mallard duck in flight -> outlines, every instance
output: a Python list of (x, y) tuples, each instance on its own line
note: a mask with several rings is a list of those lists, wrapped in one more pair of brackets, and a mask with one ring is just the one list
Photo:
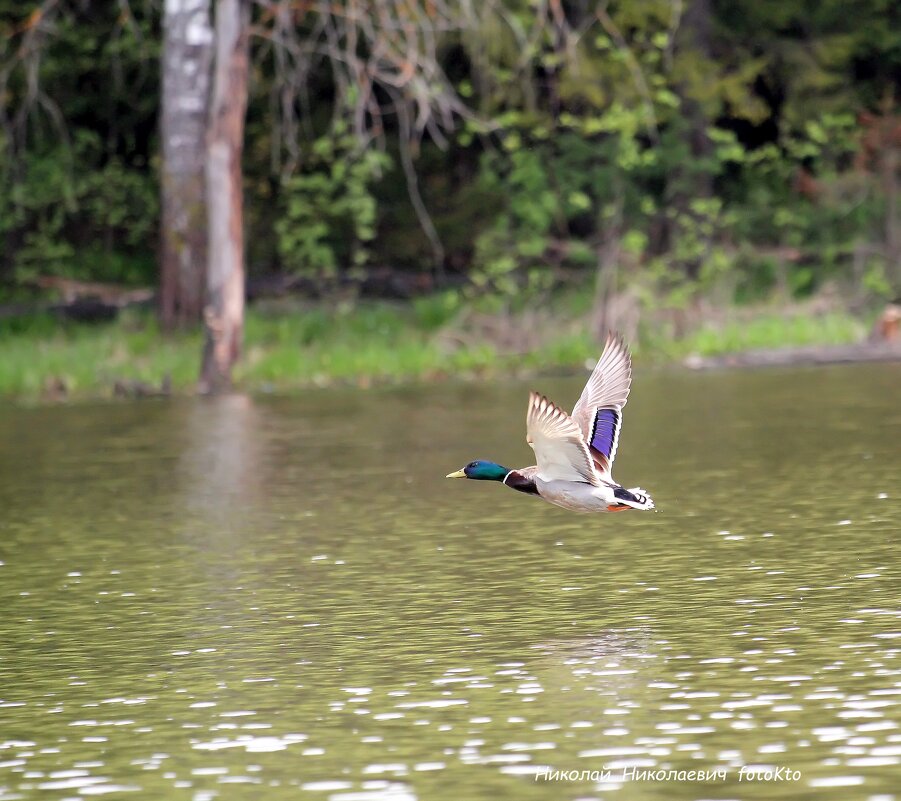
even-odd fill
[(654, 502), (642, 488), (626, 489), (613, 480), (611, 471), (618, 445), (623, 409), (629, 394), (631, 382), (631, 357), (623, 339), (610, 333), (600, 358), (571, 414), (565, 412), (544, 396), (535, 392), (530, 393), (527, 415), (527, 441), (535, 453), (537, 465), (518, 469), (510, 469), (490, 461), (475, 460), (447, 477), (497, 481), (524, 493), (537, 495), (551, 503), (572, 511), (593, 512), (655, 509)]

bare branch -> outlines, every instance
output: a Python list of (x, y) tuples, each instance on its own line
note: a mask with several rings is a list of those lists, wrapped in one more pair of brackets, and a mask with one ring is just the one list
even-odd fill
[[(4, 40), (0, 40), (0, 127), (4, 131), (9, 155), (8, 163), (13, 166), (17, 161), (17, 154), (24, 149), (29, 125), (38, 109), (43, 110), (62, 141), (69, 141), (63, 116), (55, 102), (42, 92), (40, 85), (40, 68), (44, 52), (55, 28), (57, 16), (62, 12), (59, 0), (43, 0)], [(17, 91), (11, 85), (16, 75), (20, 76), (23, 91)]]
[(644, 74), (638, 61), (621, 32), (607, 12), (605, 3), (597, 8), (596, 14), (602, 26), (623, 54), (637, 90), (644, 99), (644, 109), (650, 136), (655, 145), (659, 143), (659, 136), (652, 97)]
[(410, 121), (408, 107), (399, 97), (394, 106), (398, 116), (403, 134), (400, 139), (400, 157), (407, 185), (409, 196), (418, 220), (431, 245), (436, 272), (439, 276), (443, 274), (443, 269), (445, 254), (444, 248), (440, 238), (421, 196), (418, 184), (418, 178), (413, 161), (411, 151)]

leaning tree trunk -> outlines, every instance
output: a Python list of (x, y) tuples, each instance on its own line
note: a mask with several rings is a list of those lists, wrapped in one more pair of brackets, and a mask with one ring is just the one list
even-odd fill
[(204, 172), (213, 36), (210, 18), (210, 0), (166, 0), (163, 27), (161, 140), (162, 144), (161, 196), (162, 211), (160, 309), (161, 321), (165, 329), (196, 323), (201, 319), (207, 260), (207, 231)]
[[(885, 248), (890, 280), (896, 293), (901, 293), (901, 214), (899, 208), (899, 184), (901, 184), (901, 141), (896, 141), (897, 134), (890, 130), (886, 134), (883, 147), (881, 168), (885, 198)], [(899, 120), (899, 117), (887, 116), (887, 123)]]
[[(713, 176), (708, 165), (713, 153), (713, 144), (708, 135), (709, 118), (701, 103), (693, 94), (699, 91), (699, 86), (687, 86), (683, 83), (675, 87), (680, 100), (682, 117), (687, 127), (686, 138), (691, 158), (690, 162), (674, 169), (670, 175), (672, 189), (669, 204), (678, 217), (670, 221), (669, 240), (671, 248), (683, 233), (686, 224), (696, 228), (696, 221), (687, 222), (694, 216), (691, 211), (692, 200), (712, 198), (714, 191)], [(681, 56), (697, 60), (708, 69), (713, 69), (712, 48), (713, 26), (713, 13), (712, 0), (687, 0), (681, 26), (676, 37), (676, 46)], [(681, 265), (687, 277), (693, 280), (698, 278), (702, 264), (700, 258), (693, 258)]]
[(601, 220), (603, 232), (602, 239), (597, 250), (597, 266), (594, 298), (590, 325), (592, 335), (597, 342), (603, 342), (610, 331), (620, 330), (620, 325), (613, 311), (617, 288), (617, 277), (621, 253), (621, 243), (623, 231), (623, 216), (624, 196), (617, 182), (614, 186), (615, 192), (615, 200), (612, 214)]
[(243, 331), (244, 297), (244, 256), (242, 178), (241, 160), (248, 89), (250, 0), (217, 0), (215, 17), (215, 63), (207, 145), (206, 166), (208, 207), (209, 255), (207, 274), (207, 304), (203, 310), (206, 335), (200, 379), (200, 391), (206, 393), (220, 392), (230, 388), (232, 367), (239, 357)]

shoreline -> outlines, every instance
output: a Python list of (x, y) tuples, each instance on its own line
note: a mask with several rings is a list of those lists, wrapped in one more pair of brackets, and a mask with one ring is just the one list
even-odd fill
[[(689, 373), (705, 373), (736, 370), (744, 371), (786, 368), (844, 366), (901, 362), (901, 345), (863, 343), (858, 345), (830, 347), (822, 346), (757, 349), (706, 357), (694, 355), (674, 360), (656, 360), (646, 366), (653, 370), (677, 370)], [(586, 372), (586, 365), (549, 364), (533, 369), (494, 367), (474, 371), (425, 373), (400, 376), (317, 377), (313, 379), (266, 382), (238, 380), (227, 394), (268, 396), (289, 395), (309, 390), (368, 390), (389, 387), (436, 386), (448, 381), (474, 382), (478, 381), (523, 380), (540, 377), (577, 377)], [(47, 376), (40, 393), (16, 393), (0, 392), (0, 405), (42, 406), (64, 403), (87, 403), (101, 401), (126, 401), (201, 397), (194, 382), (187, 386), (174, 386), (166, 375), (158, 385), (137, 379), (116, 379), (112, 383), (71, 391), (65, 381), (54, 376)]]
[[(590, 335), (588, 316), (565, 297), (553, 309), (499, 315), (468, 309), (453, 314), (435, 313), (435, 305), (401, 307), (377, 302), (338, 308), (313, 307), (275, 312), (251, 308), (246, 319), (244, 354), (234, 376), (236, 391), (265, 394), (331, 387), (361, 388), (439, 383), (451, 379), (485, 381), (541, 375), (578, 375), (599, 356), (599, 346)], [(202, 341), (199, 331), (162, 334), (152, 313), (135, 311), (111, 323), (61, 325), (37, 318), (25, 327), (0, 329), (0, 401), (13, 403), (38, 404), (84, 399), (140, 398), (196, 395)], [(756, 308), (721, 308), (714, 316), (698, 317), (681, 336), (675, 336), (664, 313), (647, 309), (635, 331), (625, 331), (638, 365), (703, 370), (901, 360), (901, 344), (865, 342), (868, 321), (841, 308), (769, 305)]]
[(727, 369), (761, 369), (779, 367), (820, 366), (844, 364), (877, 363), (901, 361), (901, 341), (893, 342), (868, 342), (835, 346), (819, 345), (796, 347), (788, 346), (780, 348), (756, 349), (705, 357), (696, 355), (687, 356), (681, 363), (687, 369), (697, 371), (707, 371)]

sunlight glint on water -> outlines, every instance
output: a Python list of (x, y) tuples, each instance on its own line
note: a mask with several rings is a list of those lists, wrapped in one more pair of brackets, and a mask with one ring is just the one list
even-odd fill
[[(491, 798), (532, 799), (600, 798), (901, 799), (901, 604), (897, 540), (901, 515), (901, 410), (896, 401), (901, 368), (889, 366), (706, 375), (640, 373), (627, 413), (615, 475), (652, 492), (661, 511), (657, 515), (577, 516), (484, 482), (446, 482), (442, 476), (473, 458), (491, 458), (514, 467), (530, 461), (522, 430), (527, 390), (522, 384), (317, 393), (292, 398), (7, 409), (0, 422), (0, 603), (0, 798), (236, 798), (361, 800)], [(543, 380), (539, 387), (565, 405), (575, 400), (580, 381)], [(655, 771), (719, 771), (726, 779), (656, 782)], [(797, 781), (746, 778), (782, 768), (800, 772)], [(579, 779), (535, 780), (558, 770)]]

